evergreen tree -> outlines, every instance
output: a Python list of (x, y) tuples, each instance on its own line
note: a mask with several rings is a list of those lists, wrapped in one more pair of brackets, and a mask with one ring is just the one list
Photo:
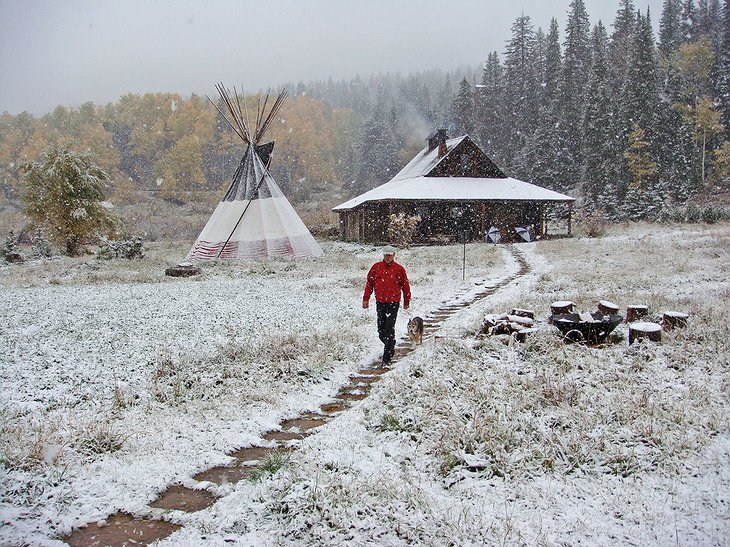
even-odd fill
[(585, 198), (597, 205), (599, 195), (617, 191), (613, 186), (616, 173), (613, 167), (615, 163), (612, 152), (613, 134), (613, 104), (614, 98), (611, 92), (608, 68), (608, 37), (605, 27), (600, 23), (593, 29), (592, 40), (592, 59), (585, 100), (585, 113), (583, 118), (584, 156), (583, 194)]
[(691, 128), (685, 122), (681, 114), (667, 101), (663, 101), (657, 111), (657, 130), (656, 141), (658, 176), (661, 181), (666, 184), (667, 196), (667, 202), (684, 203), (689, 196), (696, 188), (698, 177), (698, 168), (694, 158), (695, 152)]
[(554, 17), (551, 22), (550, 29), (545, 39), (545, 51), (542, 72), (542, 81), (539, 81), (539, 113), (533, 134), (528, 138), (519, 161), (528, 180), (532, 181), (551, 189), (567, 191), (569, 183), (566, 179), (561, 159), (566, 155), (563, 129), (560, 125), (560, 98), (559, 93), (562, 88), (562, 57), (558, 25)]
[(697, 10), (695, 5), (694, 0), (684, 0), (682, 10), (682, 19), (681, 26), (683, 41), (683, 43), (695, 41), (699, 34), (699, 27)]
[(582, 169), (582, 124), (585, 87), (590, 66), (591, 47), (590, 42), (590, 28), (588, 15), (583, 0), (574, 0), (570, 3), (564, 46), (563, 81), (561, 112), (562, 116), (561, 124), (565, 132), (565, 153), (562, 159), (565, 170), (565, 178), (571, 184), (576, 184), (580, 177)]
[(478, 122), (477, 133), (484, 152), (499, 165), (504, 165), (503, 138), (504, 132), (503, 128), (504, 118), (504, 91), (503, 68), (500, 62), (498, 53), (496, 51), (489, 54), (483, 70), (482, 83), (476, 90), (475, 101), (476, 114)]
[(459, 92), (454, 100), (453, 109), (454, 130), (456, 135), (467, 134), (473, 133), (474, 129), (474, 98), (471, 84), (463, 77), (459, 87)]
[[(656, 147), (656, 123), (655, 114), (660, 104), (658, 80), (659, 67), (649, 13), (645, 17), (638, 13), (635, 24), (630, 61), (619, 107), (618, 119), (622, 127), (617, 132), (617, 136), (624, 135), (625, 141), (623, 158), (631, 180), (636, 181), (636, 167), (631, 165), (630, 154), (636, 154), (637, 143), (647, 142), (647, 150), (641, 149), (642, 157), (646, 156), (647, 161), (655, 161)], [(627, 192), (629, 180), (624, 178), (617, 181), (619, 197)], [(624, 199), (624, 207), (628, 203)], [(643, 137), (637, 140), (639, 134)], [(646, 183), (643, 188), (648, 188)]]
[(634, 6), (632, 0), (620, 0), (619, 9), (613, 24), (614, 30), (610, 39), (609, 51), (610, 65), (612, 68), (612, 77), (614, 88), (619, 89), (623, 88), (631, 58), (634, 30), (636, 19)]
[(512, 26), (512, 36), (507, 45), (505, 57), (505, 93), (504, 97), (506, 106), (505, 135), (505, 167), (514, 172), (515, 167), (515, 160), (520, 154), (525, 145), (527, 139), (534, 129), (537, 113), (537, 95), (536, 68), (533, 55), (535, 50), (536, 36), (530, 17), (523, 15), (516, 19)]
[(364, 125), (359, 145), (360, 167), (357, 178), (348, 189), (354, 194), (368, 190), (378, 185), (386, 182), (396, 174), (398, 170), (402, 167), (398, 153), (403, 145), (403, 139), (399, 132), (397, 111), (394, 106), (387, 110), (380, 101), (376, 106), (371, 117)]
[(730, 139), (730, 0), (724, 0), (723, 13), (723, 29), (721, 46), (718, 54), (719, 68), (718, 86), (719, 108), (721, 112), (721, 121), (724, 126), (725, 134), (725, 139)]
[(549, 31), (546, 38), (545, 55), (545, 63), (543, 72), (544, 78), (541, 83), (542, 91), (540, 99), (541, 104), (550, 103), (558, 99), (560, 90), (562, 89), (562, 56), (559, 33), (558, 23), (556, 19), (552, 17)]
[(663, 60), (668, 61), (671, 57), (679, 48), (683, 40), (681, 24), (682, 22), (682, 7), (681, 0), (664, 0), (663, 8), (660, 20), (659, 41), (659, 51)]
[(628, 121), (631, 126), (637, 125), (651, 137), (654, 131), (654, 122), (653, 115), (659, 103), (658, 68), (658, 63), (649, 14), (644, 17), (640, 14), (637, 15), (636, 29), (632, 46), (631, 59), (624, 89), (622, 105), (624, 109), (623, 119)]

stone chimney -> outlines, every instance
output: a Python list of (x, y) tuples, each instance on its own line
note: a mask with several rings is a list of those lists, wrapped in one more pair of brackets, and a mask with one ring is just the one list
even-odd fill
[(446, 133), (447, 129), (440, 129), (427, 138), (428, 144), (428, 153), (437, 148), (439, 149), (438, 156), (440, 158), (444, 156), (447, 152), (446, 141), (448, 137)]

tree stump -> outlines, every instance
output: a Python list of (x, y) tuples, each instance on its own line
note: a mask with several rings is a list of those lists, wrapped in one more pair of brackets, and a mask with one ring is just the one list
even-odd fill
[(648, 316), (648, 306), (644, 305), (630, 305), (627, 307), (626, 318), (626, 323), (631, 323), (636, 321), (642, 317)]
[(554, 301), (550, 306), (552, 315), (559, 315), (568, 314), (572, 313), (575, 303), (571, 301)]
[(674, 311), (667, 311), (663, 313), (662, 320), (662, 326), (665, 331), (672, 331), (675, 327), (680, 328), (686, 327), (689, 315), (686, 313)]
[(629, 324), (629, 345), (633, 344), (634, 340), (645, 339), (654, 342), (660, 342), (662, 329), (660, 324), (648, 322), (637, 322)]
[(184, 262), (176, 265), (176, 266), (167, 268), (165, 271), (165, 276), (178, 277), (187, 277), (196, 275), (201, 272), (200, 268), (195, 267), (192, 263), (188, 262)]
[(598, 312), (603, 315), (614, 315), (618, 314), (619, 310), (619, 306), (611, 302), (606, 300), (598, 301), (597, 308)]
[(527, 328), (513, 332), (511, 336), (518, 342), (524, 342), (528, 336), (537, 332), (538, 332), (538, 328)]
[(527, 318), (534, 319), (536, 313), (532, 310), (525, 309), (513, 308), (510, 314), (516, 316), (525, 317)]
[(13, 263), (24, 263), (26, 260), (26, 256), (21, 253), (14, 251), (10, 251), (5, 254), (5, 261), (10, 264)]

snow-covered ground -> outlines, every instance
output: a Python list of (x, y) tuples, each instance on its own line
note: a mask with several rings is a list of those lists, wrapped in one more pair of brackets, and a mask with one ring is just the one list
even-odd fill
[[(330, 400), (348, 377), (380, 356), (373, 311), (360, 308), (365, 273), (379, 255), (377, 248), (326, 242), (324, 257), (304, 261), (206, 265), (201, 276), (190, 279), (164, 278), (163, 268), (185, 254), (187, 248), (158, 245), (141, 261), (99, 262), (92, 258), (40, 261), (0, 268), (0, 483), (0, 544), (52, 545), (74, 528), (121, 510), (142, 516), (163, 516), (184, 526), (161, 545), (391, 544), (727, 544), (730, 536), (730, 348), (726, 320), (730, 310), (730, 224), (710, 226), (617, 227), (605, 238), (561, 240), (515, 245), (531, 266), (531, 272), (447, 320), (435, 337), (397, 363), (367, 397), (305, 439), (279, 472), (234, 484), (205, 486), (222, 498), (206, 510), (190, 514), (147, 507), (171, 483), (194, 485), (192, 474), (232, 460), (224, 454), (236, 448), (262, 444), (261, 435), (282, 421)], [(476, 336), (485, 314), (532, 307), (543, 320), (552, 301), (567, 299), (588, 311), (604, 298), (620, 305), (648, 304), (653, 312), (674, 309), (692, 314), (688, 328), (665, 334), (662, 345), (628, 347), (624, 324), (604, 347), (565, 346), (548, 327), (523, 345)], [(519, 267), (506, 246), (469, 244), (463, 282), (461, 246), (407, 249), (395, 258), (408, 269), (414, 295), (412, 310), (400, 312), (398, 330), (403, 333), (407, 316), (422, 315), (513, 275)]]

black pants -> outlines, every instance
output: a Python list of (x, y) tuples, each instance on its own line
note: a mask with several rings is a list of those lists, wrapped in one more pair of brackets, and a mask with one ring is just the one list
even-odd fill
[(383, 362), (389, 362), (393, 356), (396, 342), (395, 331), (396, 320), (399, 307), (399, 302), (376, 302), (378, 335), (384, 345)]

